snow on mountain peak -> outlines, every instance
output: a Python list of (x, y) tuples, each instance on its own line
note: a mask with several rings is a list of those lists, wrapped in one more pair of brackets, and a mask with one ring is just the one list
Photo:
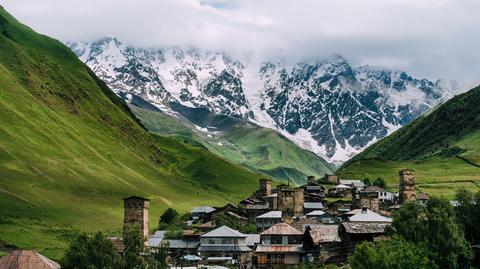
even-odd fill
[(289, 66), (284, 61), (266, 62), (258, 65), (232, 58), (220, 52), (203, 51), (195, 49), (169, 48), (151, 49), (131, 47), (123, 44), (114, 37), (107, 37), (94, 42), (75, 42), (66, 44), (103, 79), (114, 91), (136, 94), (155, 104), (179, 103), (186, 106), (206, 108), (215, 113), (246, 119), (269, 128), (275, 129), (300, 146), (312, 151), (329, 161), (340, 163), (347, 160), (371, 144), (411, 121), (432, 107), (459, 92), (458, 83), (442, 80), (434, 82), (424, 79), (416, 79), (404, 72), (388, 70), (369, 66), (353, 67), (339, 54), (326, 59), (303, 61)]

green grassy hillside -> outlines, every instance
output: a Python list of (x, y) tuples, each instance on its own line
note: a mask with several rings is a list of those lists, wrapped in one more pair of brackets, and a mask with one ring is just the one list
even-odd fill
[(392, 184), (398, 184), (398, 171), (402, 168), (411, 168), (416, 170), (420, 190), (440, 195), (451, 197), (458, 188), (479, 189), (480, 177), (480, 105), (480, 86), (465, 93), (457, 96), (375, 144), (348, 162), (339, 169), (339, 174), (345, 177), (366, 178), (384, 177)]
[(150, 222), (153, 229), (161, 211), (169, 205), (183, 211), (197, 204), (220, 205), (228, 201), (240, 200), (256, 189), (259, 175), (223, 160), (202, 148), (195, 147), (173, 138), (152, 137), (135, 118), (126, 104), (112, 93), (77, 57), (58, 41), (38, 34), (21, 24), (0, 7), (0, 240), (22, 248), (34, 248), (55, 259), (60, 258), (72, 232), (78, 230), (104, 230), (113, 233), (120, 231), (123, 219), (122, 198), (132, 194), (141, 195), (151, 199)]
[[(132, 110), (142, 122), (151, 132), (162, 135), (173, 135), (189, 141), (194, 141), (216, 154), (235, 163), (243, 165), (253, 170), (265, 173), (280, 180), (286, 181), (290, 180), (298, 184), (303, 184), (309, 174), (320, 177), (327, 173), (331, 173), (335, 168), (313, 153), (302, 149), (275, 131), (238, 120), (223, 119), (218, 125), (220, 126), (216, 131), (207, 133), (196, 129), (193, 125), (180, 117), (176, 118), (158, 111), (132, 106)], [(207, 126), (215, 125), (213, 119)]]

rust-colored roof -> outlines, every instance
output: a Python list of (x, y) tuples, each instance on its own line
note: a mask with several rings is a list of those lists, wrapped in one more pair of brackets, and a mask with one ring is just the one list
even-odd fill
[(60, 265), (57, 263), (34, 251), (28, 250), (16, 250), (10, 254), (1, 258), (0, 261), (0, 268), (3, 269), (59, 269)]
[(256, 251), (254, 252), (261, 253), (288, 253), (286, 252), (293, 253), (300, 253), (304, 252), (304, 249), (299, 245), (284, 245), (280, 246), (274, 245), (258, 245)]
[(303, 233), (291, 226), (285, 223), (278, 223), (261, 233), (261, 235), (302, 235)]
[(428, 193), (420, 192), (421, 193), (417, 193), (416, 196), (416, 200), (429, 200), (429, 195)]
[(310, 228), (309, 234), (314, 244), (317, 245), (324, 243), (339, 242), (341, 242), (341, 237), (340, 239), (338, 231), (339, 229), (339, 225), (311, 225)]

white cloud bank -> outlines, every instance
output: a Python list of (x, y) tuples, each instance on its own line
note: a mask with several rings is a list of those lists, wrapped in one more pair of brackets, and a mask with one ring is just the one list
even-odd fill
[(370, 64), (406, 70), (422, 77), (456, 79), (470, 86), (480, 81), (480, 1), (476, 0), (134, 0), (2, 0), (0, 4), (24, 22), (38, 31), (63, 40), (91, 40), (107, 35), (117, 36), (121, 40), (134, 45), (158, 47), (169, 46), (192, 46), (214, 50), (224, 50), (231, 53), (248, 53), (264, 57), (281, 55), (292, 60), (321, 57), (335, 53), (342, 54), (355, 64)]

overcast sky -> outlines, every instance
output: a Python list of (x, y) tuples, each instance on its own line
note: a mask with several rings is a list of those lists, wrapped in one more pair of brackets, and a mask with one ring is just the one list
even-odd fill
[(368, 64), (404, 70), (419, 77), (455, 79), (467, 87), (480, 83), (480, 0), (81, 0), (0, 0), (0, 4), (16, 17), (39, 32), (64, 40), (92, 40), (107, 35), (117, 36), (122, 42), (140, 46), (160, 47), (167, 46), (193, 46), (205, 49), (226, 51), (235, 54), (249, 54), (260, 57), (283, 57), (291, 61), (320, 58), (336, 53), (343, 55), (354, 65)]

